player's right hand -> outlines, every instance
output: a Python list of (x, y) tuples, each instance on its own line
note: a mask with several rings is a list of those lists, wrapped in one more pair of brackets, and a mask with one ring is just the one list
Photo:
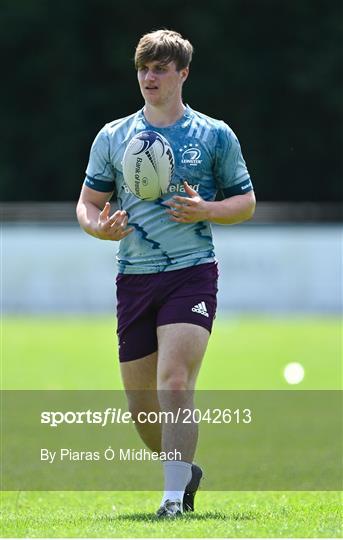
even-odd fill
[(100, 212), (97, 225), (97, 230), (96, 234), (99, 239), (107, 240), (118, 241), (124, 238), (130, 234), (135, 229), (132, 227), (127, 228), (128, 221), (128, 217), (126, 211), (122, 210), (118, 210), (110, 216), (110, 211), (111, 207), (109, 202), (106, 203), (102, 211)]

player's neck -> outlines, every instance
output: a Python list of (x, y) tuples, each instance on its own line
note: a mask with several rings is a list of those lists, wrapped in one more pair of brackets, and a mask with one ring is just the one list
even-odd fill
[(178, 103), (162, 107), (155, 107), (147, 103), (146, 102), (144, 109), (143, 108), (145, 118), (152, 126), (161, 127), (166, 127), (172, 125), (178, 121), (183, 116), (186, 109), (182, 101), (178, 102)]

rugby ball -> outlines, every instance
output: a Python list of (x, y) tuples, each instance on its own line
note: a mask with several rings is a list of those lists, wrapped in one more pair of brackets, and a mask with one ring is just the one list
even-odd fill
[(124, 180), (130, 191), (138, 198), (147, 201), (154, 201), (162, 195), (166, 193), (172, 177), (175, 163), (172, 149), (166, 138), (159, 133), (146, 130), (135, 135), (129, 142), (124, 154), (122, 163)]

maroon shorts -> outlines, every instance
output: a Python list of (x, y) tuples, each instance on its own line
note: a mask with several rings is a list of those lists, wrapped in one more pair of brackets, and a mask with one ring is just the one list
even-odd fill
[(138, 359), (157, 351), (157, 334), (156, 330), (158, 326), (175, 323), (189, 323), (204, 327), (211, 332), (217, 304), (216, 299), (218, 274), (217, 263), (212, 262), (177, 270), (151, 274), (118, 274), (116, 279), (117, 291), (117, 310), (118, 326), (117, 331), (119, 343), (119, 357), (121, 362)]

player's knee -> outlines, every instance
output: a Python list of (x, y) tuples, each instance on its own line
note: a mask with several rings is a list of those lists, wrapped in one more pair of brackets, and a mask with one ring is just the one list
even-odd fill
[(184, 391), (189, 389), (189, 381), (188, 377), (186, 373), (177, 373), (170, 372), (163, 374), (160, 378), (160, 388), (167, 391)]

